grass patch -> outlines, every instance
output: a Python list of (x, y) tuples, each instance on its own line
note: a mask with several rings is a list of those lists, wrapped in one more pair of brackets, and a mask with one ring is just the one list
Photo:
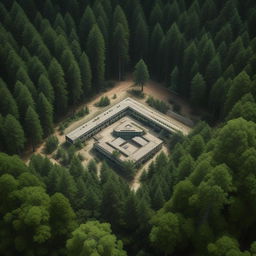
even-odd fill
[(169, 107), (165, 102), (161, 100), (155, 99), (151, 96), (149, 96), (146, 102), (148, 105), (165, 114), (168, 111)]
[(128, 94), (129, 93), (135, 97), (140, 98), (141, 99), (145, 97), (145, 95), (141, 90), (131, 89), (132, 90), (128, 90)]
[(99, 101), (95, 104), (95, 106), (100, 107), (104, 107), (109, 105), (110, 103), (110, 99), (106, 96), (102, 96)]

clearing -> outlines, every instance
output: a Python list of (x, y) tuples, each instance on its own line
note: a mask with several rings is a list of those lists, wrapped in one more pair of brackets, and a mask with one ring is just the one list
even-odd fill
[[(138, 101), (147, 105), (146, 101), (148, 96), (152, 96), (156, 99), (162, 100), (163, 101), (171, 106), (170, 103), (174, 103), (180, 105), (180, 114), (186, 117), (191, 118), (195, 118), (190, 114), (191, 110), (189, 104), (182, 99), (176, 95), (171, 93), (168, 89), (155, 82), (149, 82), (144, 85), (144, 90), (145, 98), (139, 98), (135, 97), (128, 92), (129, 90), (134, 89), (140, 90), (140, 87), (134, 85), (132, 79), (130, 79), (125, 81), (117, 82), (114, 87), (110, 88), (108, 91), (99, 93), (91, 98), (91, 100), (84, 104), (78, 107), (77, 110), (87, 106), (89, 110), (89, 114), (74, 122), (69, 125), (65, 130), (64, 134), (60, 134), (59, 127), (60, 123), (56, 125), (54, 134), (58, 139), (60, 144), (65, 143), (65, 134), (73, 130), (78, 127), (92, 118), (128, 96), (137, 100)], [(82, 164), (85, 164), (92, 159), (96, 160), (97, 164), (99, 165), (102, 159), (96, 158), (91, 149), (94, 142), (93, 139), (91, 139), (85, 142), (85, 146), (77, 152), (80, 152), (84, 159)], [(146, 170), (150, 163), (156, 158), (159, 153), (163, 151), (167, 154), (168, 150), (165, 144), (161, 150), (150, 160), (145, 163), (137, 172), (133, 180), (130, 184), (131, 189), (136, 190), (140, 187), (140, 177), (144, 170)], [(37, 147), (34, 153), (43, 155), (47, 157), (54, 163), (59, 163), (53, 157), (54, 153), (47, 155), (43, 153), (44, 143)], [(110, 105), (103, 107), (96, 107), (95, 104), (103, 96), (107, 96), (110, 100)], [(190, 127), (174, 119), (169, 116), (173, 122), (183, 127), (186, 131), (190, 132)], [(28, 162), (30, 158), (32, 153), (31, 151), (27, 151), (23, 156), (23, 161)]]

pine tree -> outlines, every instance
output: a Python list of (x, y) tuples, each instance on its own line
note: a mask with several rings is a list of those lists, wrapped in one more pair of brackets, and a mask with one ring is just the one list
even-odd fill
[(199, 73), (197, 73), (193, 79), (191, 83), (191, 89), (190, 100), (192, 105), (195, 106), (202, 106), (205, 100), (206, 89), (206, 85), (203, 76)]
[(79, 26), (79, 33), (83, 48), (84, 50), (86, 47), (86, 42), (88, 41), (88, 37), (89, 33), (91, 30), (94, 24), (96, 24), (96, 20), (93, 12), (90, 6), (88, 5), (85, 10), (81, 19)]
[(150, 77), (149, 76), (148, 68), (147, 67), (143, 60), (142, 59), (135, 65), (134, 76), (134, 80), (135, 84), (140, 85), (141, 85), (141, 90), (143, 93), (143, 88), (144, 84), (148, 81)]
[(250, 78), (246, 72), (244, 71), (243, 71), (235, 77), (232, 83), (232, 85), (228, 92), (225, 103), (225, 112), (227, 115), (229, 110), (230, 111), (236, 102), (240, 99), (247, 93), (249, 93), (252, 86), (252, 84)]
[(54, 96), (54, 91), (52, 86), (50, 82), (47, 77), (43, 74), (41, 74), (38, 81), (38, 91), (39, 93), (42, 92), (50, 103), (53, 104), (54, 102), (55, 97)]
[(34, 84), (30, 78), (25, 68), (24, 67), (20, 67), (17, 72), (16, 75), (17, 80), (18, 80), (26, 86), (30, 92), (33, 97), (33, 99), (36, 99), (37, 93), (37, 92), (36, 88)]
[(122, 79), (129, 60), (129, 56), (128, 52), (129, 48), (129, 44), (125, 30), (122, 24), (118, 23), (115, 28), (113, 36), (113, 58), (114, 62), (113, 64), (115, 69), (115, 73), (118, 74), (118, 79), (120, 80)]
[(31, 144), (34, 152), (35, 149), (35, 146), (42, 141), (42, 137), (43, 133), (41, 125), (39, 119), (38, 115), (33, 108), (29, 106), (26, 113), (25, 120), (25, 128), (26, 136)]
[(157, 1), (153, 8), (150, 14), (149, 22), (152, 27), (156, 25), (157, 23), (162, 24), (163, 19), (164, 15), (163, 17), (163, 11), (161, 7), (158, 3)]
[(216, 54), (215, 51), (215, 47), (213, 41), (210, 39), (208, 39), (205, 44), (199, 57), (199, 67), (202, 74), (205, 74), (206, 69), (209, 63)]
[(170, 80), (169, 87), (172, 91), (177, 92), (178, 92), (179, 82), (179, 70), (177, 66), (175, 66), (170, 75)]
[(122, 24), (123, 27), (125, 31), (127, 37), (128, 43), (129, 41), (130, 35), (128, 22), (125, 14), (121, 6), (119, 5), (117, 5), (114, 11), (113, 18), (113, 24), (118, 24), (118, 23)]
[(33, 108), (35, 108), (35, 104), (33, 99), (29, 91), (26, 86), (21, 83), (22, 82), (17, 81), (16, 86), (15, 84), (15, 89), (14, 93), (15, 99), (17, 103), (20, 115), (21, 120), (24, 120), (26, 113), (28, 107), (30, 106)]
[(13, 154), (17, 153), (19, 154), (24, 149), (25, 139), (24, 132), (21, 125), (20, 125), (19, 121), (15, 119), (15, 117), (9, 114), (6, 117), (4, 122), (3, 133), (5, 144), (6, 149), (8, 153)]
[(105, 78), (105, 44), (104, 39), (97, 25), (94, 25), (91, 30), (88, 37), (87, 46), (87, 51), (89, 59), (91, 64), (92, 72), (93, 84), (95, 84), (96, 88), (92, 88), (94, 92), (99, 90), (102, 86), (102, 84)]
[(208, 92), (210, 89), (217, 80), (221, 75), (222, 72), (221, 63), (218, 53), (210, 62), (206, 70), (205, 78), (207, 85)]
[(160, 24), (158, 23), (157, 23), (154, 28), (151, 34), (150, 41), (149, 46), (150, 44), (149, 51), (149, 55), (150, 57), (149, 62), (151, 73), (154, 74), (157, 66), (159, 65), (158, 60), (158, 49), (160, 44), (164, 37), (164, 33), (162, 28)]
[(37, 107), (41, 123), (44, 132), (44, 136), (50, 135), (53, 131), (53, 110), (52, 106), (48, 101), (46, 97), (45, 97), (43, 93), (41, 93), (40, 92), (39, 97), (37, 104)]
[(185, 49), (183, 59), (183, 69), (182, 74), (183, 79), (182, 86), (180, 92), (184, 95), (188, 96), (190, 92), (190, 83), (193, 77), (190, 77), (191, 71), (191, 66), (192, 68), (197, 58), (198, 51), (196, 46), (194, 42), (193, 42)]
[(92, 75), (91, 66), (88, 57), (85, 52), (83, 52), (80, 58), (79, 64), (81, 73), (82, 85), (83, 93), (84, 97), (88, 97), (90, 95), (92, 88)]
[(8, 114), (10, 114), (14, 116), (17, 120), (19, 117), (18, 108), (16, 102), (7, 87), (3, 80), (0, 77), (0, 113), (5, 116)]
[[(148, 40), (149, 35), (148, 28), (145, 20), (141, 17), (138, 18), (138, 19), (136, 28), (134, 34), (134, 41), (133, 45), (134, 49), (133, 56), (134, 54), (134, 60), (135, 64), (137, 62), (141, 59), (147, 59), (147, 57), (149, 38)], [(137, 39), (140, 38), (140, 40)]]
[(56, 59), (53, 59), (50, 64), (48, 74), (49, 72), (49, 78), (53, 86), (55, 98), (54, 105), (54, 109), (56, 114), (59, 115), (65, 113), (67, 109), (67, 97), (66, 82), (64, 78), (64, 73), (62, 68)]

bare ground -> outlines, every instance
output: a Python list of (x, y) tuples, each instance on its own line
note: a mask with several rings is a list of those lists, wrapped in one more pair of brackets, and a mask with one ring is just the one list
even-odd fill
[[(125, 81), (117, 82), (114, 87), (110, 88), (108, 91), (95, 95), (90, 101), (85, 104), (81, 105), (78, 109), (86, 106), (89, 108), (90, 113), (84, 117), (79, 120), (72, 123), (67, 127), (64, 133), (67, 133), (71, 131), (100, 113), (106, 109), (127, 97), (134, 97), (128, 93), (128, 89), (135, 88), (133, 81), (130, 79)], [(168, 89), (154, 82), (148, 82), (144, 87), (145, 98), (141, 99), (136, 98), (139, 102), (145, 103), (147, 96), (151, 95), (152, 96), (167, 103), (174, 102), (181, 106), (181, 114), (187, 117), (190, 117), (190, 107), (186, 102), (176, 95), (170, 93)], [(150, 164), (157, 156), (163, 150), (166, 154), (168, 149), (164, 146), (162, 150), (158, 153), (150, 160), (138, 170), (133, 180), (130, 184), (131, 189), (136, 191), (140, 185), (140, 177)], [(83, 164), (85, 164), (92, 159), (95, 159), (95, 155), (90, 150), (94, 141), (92, 140), (86, 142), (86, 146), (78, 152), (83, 155), (84, 159)], [(108, 96), (112, 104), (104, 108), (96, 107), (95, 104), (103, 96)], [(46, 156), (54, 163), (59, 163), (52, 157), (54, 153), (50, 155), (46, 155), (43, 153), (44, 143), (37, 147), (34, 153), (41, 154)], [(65, 143), (65, 135), (60, 133), (58, 130), (60, 124), (56, 124), (54, 135), (58, 138), (60, 144)], [(22, 157), (22, 158), (27, 164), (33, 152), (30, 148)], [(182, 127), (185, 132), (188, 133), (190, 128), (172, 118), (172, 122), (177, 125)], [(115, 100), (112, 96), (116, 95)], [(141, 88), (137, 87), (138, 91)]]

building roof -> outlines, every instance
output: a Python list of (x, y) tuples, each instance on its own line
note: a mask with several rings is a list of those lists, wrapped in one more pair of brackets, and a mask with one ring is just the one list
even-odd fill
[(156, 111), (151, 108), (128, 97), (97, 116), (79, 127), (66, 135), (69, 138), (74, 141), (79, 138), (85, 134), (90, 132), (97, 127), (101, 126), (104, 123), (120, 113), (120, 112), (125, 111), (129, 109), (139, 114), (163, 128), (171, 132), (176, 132), (179, 130), (183, 132), (183, 128), (172, 123), (170, 119), (166, 116), (157, 111)]
[(139, 132), (143, 132), (143, 129), (136, 125), (132, 122), (129, 120), (127, 120), (125, 121), (119, 125), (113, 130), (116, 132), (122, 132), (127, 133), (134, 132), (138, 133)]

